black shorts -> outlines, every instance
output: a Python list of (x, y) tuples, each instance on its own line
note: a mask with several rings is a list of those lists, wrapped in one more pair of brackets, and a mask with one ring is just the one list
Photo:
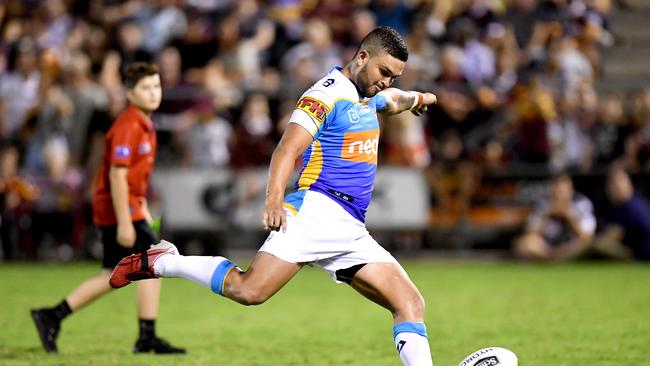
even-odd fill
[(99, 227), (101, 238), (103, 244), (104, 252), (102, 263), (102, 268), (106, 268), (110, 269), (114, 268), (121, 259), (134, 253), (138, 253), (148, 249), (151, 245), (155, 244), (159, 241), (158, 237), (153, 231), (149, 225), (145, 220), (133, 222), (136, 234), (136, 240), (133, 248), (126, 248), (120, 245), (117, 241), (117, 225)]

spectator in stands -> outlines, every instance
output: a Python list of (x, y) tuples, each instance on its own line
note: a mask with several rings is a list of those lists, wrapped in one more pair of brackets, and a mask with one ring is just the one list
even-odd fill
[(553, 40), (553, 53), (550, 58), (557, 69), (559, 81), (559, 85), (557, 85), (557, 89), (560, 93), (560, 98), (570, 98), (574, 97), (579, 93), (579, 89), (586, 83), (593, 83), (594, 77), (594, 71), (592, 66), (585, 54), (580, 50), (578, 40), (572, 36), (560, 38)]
[(41, 74), (38, 68), (38, 52), (32, 39), (25, 36), (16, 43), (11, 50), (9, 58), (8, 72), (0, 77), (0, 102), (2, 113), (0, 129), (0, 138), (12, 138), (16, 136), (28, 117), (32, 114), (35, 107), (37, 106), (39, 98), (39, 86), (41, 82)]
[(409, 16), (409, 10), (405, 1), (399, 0), (378, 0), (376, 1), (372, 1), (370, 8), (376, 16), (377, 24), (381, 26), (388, 26), (394, 28), (401, 34), (406, 34), (408, 30)]
[(511, 41), (504, 43), (503, 47), (500, 48), (496, 56), (496, 68), (494, 77), (489, 84), (500, 101), (506, 101), (512, 89), (516, 84), (518, 80), (517, 70), (518, 62), (517, 53), (519, 52)]
[(182, 138), (186, 154), (185, 161), (190, 167), (205, 168), (217, 168), (227, 166), (230, 160), (230, 154), (228, 148), (229, 142), (232, 135), (232, 128), (229, 121), (216, 114), (211, 98), (207, 97), (203, 97), (197, 101), (193, 109), (194, 122), (193, 122)]
[[(601, 47), (607, 47), (613, 45), (613, 38), (608, 29), (607, 21), (604, 14), (601, 9), (603, 1), (596, 1), (584, 2), (574, 2), (571, 7), (572, 27), (571, 31), (575, 32), (579, 50), (589, 61), (596, 77), (600, 76), (603, 71), (600, 54)], [(601, 3), (600, 6), (595, 3)]]
[[(433, 83), (440, 73), (439, 55), (439, 51), (436, 45), (430, 41), (425, 26), (425, 19), (421, 16), (414, 19), (411, 24), (409, 34), (405, 39), (409, 48), (409, 68), (405, 70), (403, 74), (399, 79), (399, 86), (406, 89), (413, 90), (431, 90), (433, 87)], [(357, 19), (363, 19), (362, 12), (358, 12)]]
[(473, 87), (477, 87), (491, 79), (495, 76), (496, 60), (494, 50), (488, 46), (483, 38), (488, 36), (487, 32), (481, 37), (480, 31), (469, 19), (462, 19), (465, 21), (458, 21), (457, 24), (460, 33), (458, 42), (463, 45), (463, 51), (464, 55), (462, 69), (465, 77)]
[(181, 37), (186, 32), (188, 23), (186, 15), (178, 6), (178, 1), (174, 0), (156, 0), (158, 1), (145, 2), (148, 6), (144, 24), (145, 28), (145, 37), (143, 43), (144, 49), (153, 54), (162, 49), (170, 40)]
[(28, 228), (24, 227), (25, 219), (29, 219), (30, 209), (29, 204), (38, 198), (38, 191), (34, 186), (18, 175), (19, 159), (19, 153), (17, 149), (11, 145), (0, 147), (0, 240), (2, 244), (3, 259), (13, 259), (18, 258), (23, 254), (18, 252), (20, 246), (19, 239), (25, 236), (20, 234), (27, 232)]
[(625, 119), (625, 112), (622, 97), (615, 93), (608, 93), (601, 97), (598, 106), (597, 119), (590, 131), (590, 140), (593, 146), (593, 164), (597, 166), (606, 164), (620, 158), (624, 152), (625, 137), (628, 132), (627, 122)]
[(29, 254), (31, 258), (43, 258), (65, 260), (71, 260), (74, 254), (73, 250), (78, 244), (73, 231), (75, 219), (82, 202), (81, 190), (82, 186), (82, 177), (78, 170), (69, 166), (69, 153), (67, 144), (63, 138), (52, 138), (46, 142), (43, 148), (43, 157), (45, 164), (45, 169), (32, 172), (32, 177), (39, 192), (39, 196), (34, 205), (34, 210), (32, 218), (31, 234), (33, 245)]
[(514, 251), (516, 256), (524, 260), (545, 261), (561, 261), (575, 258), (587, 250), (595, 232), (596, 222), (591, 201), (583, 195), (574, 191), (573, 182), (570, 176), (562, 174), (553, 178), (551, 182), (551, 190), (549, 199), (540, 203), (529, 217), (524, 233), (514, 241)]
[(240, 32), (239, 51), (239, 70), (242, 74), (242, 87), (247, 90), (253, 89), (261, 82), (263, 65), (269, 60), (268, 50), (275, 41), (275, 25), (268, 18), (260, 7), (259, 1), (253, 0), (241, 0), (236, 2), (237, 6), (236, 14), (239, 25)]
[(156, 58), (156, 62), (160, 69), (161, 82), (164, 94), (161, 104), (157, 114), (169, 115), (168, 119), (185, 111), (193, 105), (194, 100), (197, 96), (195, 92), (197, 88), (193, 88), (184, 78), (182, 67), (183, 63), (179, 50), (176, 47), (170, 46), (161, 50)]
[(548, 163), (551, 152), (551, 144), (548, 133), (550, 124), (555, 123), (558, 115), (551, 91), (543, 83), (540, 75), (531, 76), (527, 84), (518, 84), (513, 92), (512, 119), (513, 128), (516, 139), (515, 154), (518, 161), (526, 163)]
[(305, 24), (304, 37), (305, 40), (288, 50), (282, 61), (282, 66), (293, 86), (292, 94), (287, 96), (287, 98), (293, 98), (298, 96), (304, 89), (308, 87), (320, 78), (321, 74), (336, 65), (341, 65), (341, 50), (338, 44), (333, 41), (331, 30), (329, 26), (324, 20), (316, 19), (312, 19)]
[(425, 168), (432, 162), (427, 144), (423, 119), (419, 116), (405, 113), (382, 118), (384, 139), (382, 142), (383, 155), (387, 163), (391, 165), (421, 168)]
[(551, 166), (554, 170), (571, 169), (576, 169), (582, 172), (589, 172), (593, 159), (593, 146), (590, 140), (590, 130), (595, 123), (597, 117), (598, 97), (591, 83), (585, 82), (573, 94), (569, 95), (558, 103), (560, 107), (560, 114), (556, 123), (550, 123), (549, 128), (552, 145), (551, 154)]
[(48, 0), (40, 2), (40, 9), (36, 18), (36, 40), (39, 46), (43, 49), (54, 48), (61, 49), (64, 45), (68, 33), (71, 29), (73, 24), (72, 16), (68, 11), (66, 2), (62, 0)]
[(506, 25), (514, 34), (518, 48), (522, 50), (526, 48), (531, 39), (538, 15), (536, 11), (537, 7), (537, 0), (511, 0), (504, 16), (504, 21)]
[(270, 117), (270, 112), (267, 97), (262, 94), (252, 94), (247, 99), (238, 125), (235, 129), (234, 135), (231, 141), (231, 167), (240, 169), (244, 168), (259, 167), (265, 164), (269, 161), (274, 148), (274, 143), (272, 137), (274, 126)]
[(431, 150), (432, 163), (427, 172), (427, 178), (438, 207), (443, 215), (451, 214), (453, 222), (463, 217), (468, 209), (471, 197), (478, 181), (477, 168), (471, 160), (465, 137), (483, 121), (479, 117), (476, 99), (469, 83), (462, 71), (464, 55), (463, 50), (455, 46), (447, 46), (442, 49), (441, 74), (436, 80), (438, 100), (438, 104), (431, 107), (428, 114), (429, 120), (428, 128), (429, 138), (428, 144)]
[(602, 210), (602, 227), (594, 242), (594, 249), (601, 253), (620, 258), (632, 258), (644, 261), (650, 261), (650, 203), (643, 197), (635, 192), (633, 184), (629, 176), (620, 164), (613, 164), (608, 173), (606, 190), (609, 201), (607, 206)]
[(75, 166), (83, 166), (88, 161), (89, 153), (93, 149), (92, 145), (95, 140), (93, 137), (96, 132), (107, 128), (100, 123), (100, 114), (105, 114), (108, 106), (108, 96), (106, 92), (91, 76), (90, 60), (84, 53), (76, 52), (71, 55), (67, 62), (63, 65), (64, 77), (66, 81), (62, 88), (64, 94), (74, 107), (70, 120), (70, 124), (64, 131), (69, 145), (71, 164)]
[(625, 141), (625, 160), (628, 168), (635, 169), (646, 167), (650, 167), (650, 89), (643, 89), (632, 92), (629, 99), (629, 122), (630, 132)]
[(135, 18), (124, 18), (117, 25), (117, 49), (120, 54), (123, 65), (129, 64), (140, 61), (144, 62), (148, 62), (152, 60), (152, 54), (146, 49), (144, 44), (146, 37), (143, 27), (139, 24)]

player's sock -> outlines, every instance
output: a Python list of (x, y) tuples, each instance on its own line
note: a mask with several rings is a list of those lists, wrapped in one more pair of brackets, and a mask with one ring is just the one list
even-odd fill
[(60, 322), (66, 317), (72, 313), (72, 311), (66, 299), (63, 299), (56, 307), (52, 308), (53, 312), (52, 313), (56, 319)]
[(432, 366), (432, 361), (425, 324), (421, 322), (403, 322), (395, 325), (393, 329), (393, 334), (395, 342), (400, 358), (405, 366)]
[(155, 337), (155, 319), (151, 320), (145, 319), (139, 319), (139, 328), (140, 332), (139, 339), (151, 339)]
[(222, 295), (222, 288), (224, 279), (230, 270), (235, 267), (234, 263), (224, 257), (218, 256), (213, 257), (199, 256), (166, 255), (161, 257), (154, 263), (154, 273), (160, 277), (180, 277), (188, 279), (210, 289), (217, 294)]

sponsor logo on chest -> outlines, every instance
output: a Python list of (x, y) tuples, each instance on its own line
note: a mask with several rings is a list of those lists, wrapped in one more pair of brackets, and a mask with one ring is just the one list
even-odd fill
[(377, 164), (379, 137), (380, 133), (379, 129), (372, 129), (370, 130), (352, 132), (346, 132), (344, 135), (341, 153), (341, 158), (344, 160), (356, 162), (365, 162), (371, 164)]

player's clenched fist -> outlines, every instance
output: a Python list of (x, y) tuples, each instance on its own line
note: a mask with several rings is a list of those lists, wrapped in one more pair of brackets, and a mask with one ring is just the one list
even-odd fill
[(433, 93), (428, 93), (412, 92), (416, 94), (416, 99), (412, 108), (410, 109), (412, 113), (418, 116), (425, 112), (428, 108), (428, 105), (437, 104), (437, 98)]
[(272, 202), (266, 202), (265, 207), (263, 220), (263, 224), (266, 230), (278, 231), (282, 228), (282, 232), (286, 232), (287, 221), (286, 220), (286, 215), (281, 201), (278, 202), (274, 201)]

